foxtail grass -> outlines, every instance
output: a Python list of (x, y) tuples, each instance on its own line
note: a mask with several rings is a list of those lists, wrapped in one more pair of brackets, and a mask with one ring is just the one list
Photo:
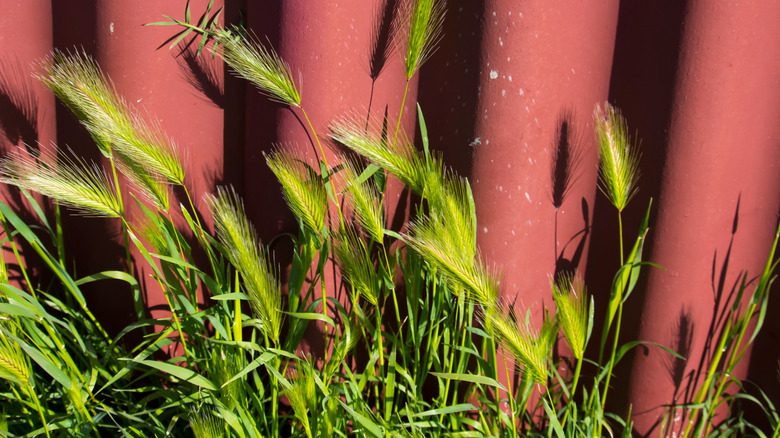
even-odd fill
[(224, 30), (217, 34), (216, 40), (222, 50), (217, 52), (238, 76), (244, 78), (257, 87), (257, 89), (271, 100), (283, 104), (297, 107), (301, 106), (301, 96), (295, 83), (290, 66), (270, 46), (259, 43), (256, 39), (247, 35), (245, 30), (233, 27), (232, 31)]
[(6, 380), (24, 387), (31, 384), (32, 373), (27, 358), (17, 343), (10, 340), (6, 334), (6, 323), (0, 320), (0, 350), (0, 379)]
[[(33, 373), (27, 356), (22, 350), (18, 342), (10, 339), (9, 335), (12, 333), (11, 326), (4, 319), (0, 319), (0, 380), (5, 380), (19, 386), (27, 397), (33, 404), (40, 418), (43, 425), (46, 425), (46, 417), (34, 384), (33, 377)], [(0, 425), (0, 433), (8, 431), (7, 424)], [(47, 437), (51, 436), (47, 426), (44, 430)], [(1, 412), (3, 422), (5, 424), (5, 412)]]
[(289, 152), (278, 150), (266, 155), (266, 162), (281, 184), (286, 202), (295, 215), (303, 220), (306, 225), (313, 231), (318, 233), (322, 231), (325, 224), (325, 219), (328, 209), (326, 188), (320, 175), (315, 172), (313, 168), (307, 165), (303, 158), (296, 157)]
[(592, 326), (592, 307), (589, 302), (587, 289), (581, 277), (570, 273), (564, 273), (555, 278), (550, 279), (552, 293), (556, 306), (556, 311), (560, 316), (561, 326), (567, 342), (576, 358), (582, 361)]
[(380, 284), (377, 280), (377, 273), (367, 245), (358, 235), (356, 230), (350, 227), (340, 232), (334, 242), (334, 255), (341, 269), (353, 291), (353, 303), (357, 303), (357, 297), (361, 297), (367, 301), (373, 306), (378, 306), (380, 297)]
[(549, 374), (548, 369), (548, 359), (557, 336), (558, 328), (556, 320), (545, 317), (540, 329), (536, 331), (530, 327), (530, 321), (520, 322), (514, 316), (510, 314), (511, 310), (498, 305), (484, 311), (483, 316), (486, 331), (495, 337), (530, 375), (537, 384), (546, 387)]
[[(78, 120), (85, 124), (91, 124), (97, 126), (117, 126), (124, 123), (129, 126), (129, 121), (121, 117), (123, 110), (122, 105), (116, 100), (114, 91), (94, 60), (84, 52), (77, 51), (72, 54), (55, 51), (50, 58), (45, 59), (42, 63), (37, 78), (53, 92), (57, 98), (70, 109)], [(99, 132), (89, 131), (102, 153), (107, 157), (111, 156), (112, 139), (107, 131)], [(129, 129), (125, 125), (122, 129)], [(98, 121), (99, 117), (105, 120)]]
[[(611, 349), (606, 370), (606, 380), (601, 396), (601, 406), (605, 406), (614, 367), (619, 358), (617, 354), (620, 331), (622, 323), (623, 304), (633, 289), (641, 260), (641, 250), (647, 230), (648, 215), (641, 226), (637, 242), (627, 260), (624, 253), (622, 212), (638, 190), (636, 185), (639, 177), (639, 159), (638, 142), (632, 139), (628, 132), (627, 122), (620, 111), (606, 102), (603, 109), (598, 104), (593, 113), (597, 145), (599, 152), (599, 188), (617, 210), (620, 266), (610, 293), (608, 315), (603, 328), (598, 362), (602, 360), (607, 339), (615, 320)], [(600, 434), (604, 422), (600, 422), (597, 430)], [(629, 277), (635, 279), (630, 282)]]
[(186, 175), (174, 142), (166, 136), (158, 124), (148, 122), (132, 107), (119, 96), (111, 82), (91, 57), (82, 52), (66, 53), (55, 51), (52, 55), (41, 63), (40, 71), (37, 76), (74, 114), (85, 127), (106, 157), (112, 158), (112, 152), (115, 148), (121, 159), (131, 167), (140, 167), (175, 184), (182, 185)]
[(639, 156), (638, 144), (631, 139), (625, 119), (620, 111), (606, 102), (603, 109), (596, 105), (594, 116), (597, 143), (599, 152), (600, 171), (599, 173), (601, 190), (619, 212), (623, 211), (629, 202), (637, 192), (637, 183), (639, 176)]
[(231, 30), (223, 29), (215, 33), (215, 39), (218, 47), (223, 49), (216, 51), (238, 76), (247, 80), (272, 101), (282, 104), (300, 108), (314, 138), (318, 152), (327, 169), (330, 167), (318, 134), (302, 104), (302, 97), (294, 81), (291, 68), (276, 52), (272, 47), (261, 44), (255, 38), (248, 35), (245, 29), (236, 27)]
[(203, 411), (205, 412), (193, 412), (190, 417), (189, 422), (193, 434), (195, 438), (221, 438), (226, 437), (224, 421), (220, 418), (211, 413)]
[(443, 35), (443, 27), (446, 8), (444, 0), (406, 0), (403, 7), (402, 20), (406, 20), (406, 32), (408, 40), (404, 57), (404, 72), (408, 81), (434, 53)]
[(293, 371), (290, 388), (284, 392), (289, 401), (295, 417), (299, 421), (305, 432), (308, 438), (313, 438), (312, 427), (309, 419), (312, 414), (315, 419), (319, 416), (315, 414), (318, 412), (317, 399), (317, 390), (313, 374), (314, 368), (309, 360), (302, 360), (298, 362), (298, 368)]
[(335, 119), (330, 125), (331, 138), (336, 142), (345, 146), (354, 152), (368, 159), (394, 175), (402, 182), (420, 194), (424, 188), (424, 180), (421, 173), (422, 168), (418, 154), (411, 145), (405, 142), (395, 150), (390, 149), (384, 144), (381, 134), (377, 131), (376, 126), (370, 126), (367, 131), (361, 121), (356, 115), (352, 114)]
[[(331, 139), (363, 157), (329, 167), (289, 67), (274, 50), (236, 28), (224, 29), (211, 0), (201, 18), (193, 17), (187, 1), (184, 19), (158, 23), (184, 28), (171, 39), (176, 44), (192, 33), (201, 35), (198, 52), (210, 43), (238, 75), (252, 81), (264, 95), (303, 114), (323, 158), (315, 165), (281, 148), (265, 155), (299, 228), (270, 242), (275, 248), (287, 244), (292, 253), (290, 268), (281, 275), (270, 251), (258, 238), (236, 191), (222, 188), (205, 200), (214, 222), (214, 237), (183, 207), (181, 227), (171, 219), (165, 201), (153, 207), (138, 203), (146, 224), (139, 226), (123, 218), (128, 237), (148, 263), (149, 277), (164, 291), (171, 313), (135, 321), (112, 339), (102, 333), (86, 305), (79, 286), (99, 281), (124, 282), (140, 295), (142, 283), (135, 270), (102, 272), (74, 280), (52, 254), (47, 245), (1, 201), (0, 210), (7, 237), (26, 239), (55, 274), (50, 290), (26, 277), (31, 293), (0, 283), (0, 307), (13, 331), (0, 324), (0, 333), (17, 344), (0, 341), (0, 377), (6, 379), (0, 399), (8, 408), (11, 433), (130, 436), (350, 436), (601, 436), (619, 426), (630, 436), (631, 421), (603, 411), (613, 369), (633, 343), (617, 348), (623, 305), (638, 280), (648, 219), (647, 215), (626, 258), (621, 248), (621, 264), (612, 286), (597, 363), (584, 359), (593, 323), (594, 306), (581, 279), (571, 274), (550, 279), (556, 314), (546, 310), (539, 326), (499, 298), (508, 292), (495, 267), (478, 249), (475, 205), (469, 182), (444, 165), (441, 155), (430, 151), (427, 130), (418, 105), (421, 151), (398, 130), (389, 143), (386, 115), (381, 127), (364, 124), (370, 115), (352, 113), (331, 123)], [(124, 211), (115, 175), (124, 173), (164, 197), (168, 184), (182, 184), (184, 175), (163, 162), (182, 158), (159, 126), (147, 123), (119, 97), (110, 82), (85, 55), (55, 55), (42, 79), (69, 104), (112, 164), (112, 178), (78, 160), (68, 166), (87, 170), (66, 179), (72, 187), (66, 196), (84, 214), (121, 217)], [(621, 213), (636, 191), (635, 149), (617, 109), (596, 110), (597, 137), (602, 142), (600, 187)], [(432, 54), (441, 34), (444, 3), (433, 0), (408, 0), (393, 32), (409, 34), (403, 49), (406, 84)], [(418, 195), (408, 227), (390, 229), (383, 210), (389, 173)], [(32, 174), (69, 168), (15, 158), (4, 163), (6, 181), (39, 191), (38, 185), (21, 185)], [(577, 362), (573, 379), (561, 369), (553, 347), (561, 331)], [(117, 198), (107, 212), (72, 194), (95, 191), (94, 183)], [(332, 269), (349, 293), (325, 291), (325, 279)], [(200, 269), (194, 242), (206, 253), (210, 269)], [(41, 404), (18, 389), (32, 381)], [(556, 209), (569, 187), (566, 180), (553, 195)], [(308, 343), (312, 329), (324, 331), (324, 344)], [(60, 300), (59, 288), (79, 302), (78, 308)], [(143, 331), (139, 341), (125, 350), (126, 336)], [(757, 294), (752, 312), (765, 307), (766, 293)], [(717, 392), (730, 384), (714, 376), (710, 385)], [(339, 209), (339, 222), (331, 221), (330, 201)], [(726, 357), (727, 364), (743, 356), (744, 348)], [(43, 220), (41, 228), (52, 237), (58, 235)], [(767, 290), (771, 282), (763, 276), (760, 290)], [(594, 377), (587, 387), (580, 375)], [(737, 340), (748, 333), (728, 332)], [(506, 375), (500, 375), (502, 351)], [(514, 378), (511, 360), (521, 374)], [(314, 353), (302, 360), (300, 350)]]
[(408, 245), (418, 253), (437, 270), (442, 273), (453, 291), (465, 291), (468, 297), (484, 304), (494, 303), (498, 296), (498, 275), (495, 269), (489, 267), (480, 256), (469, 257), (474, 252), (464, 251), (464, 242), (454, 241), (447, 237), (449, 233), (442, 231), (448, 225), (433, 218), (421, 218), (410, 225), (406, 241)]
[(368, 234), (374, 242), (381, 244), (384, 240), (385, 223), (381, 197), (379, 191), (371, 179), (370, 169), (361, 170), (357, 160), (344, 157), (342, 161), (344, 166), (340, 174), (345, 183), (346, 189), (357, 221)]
[(48, 196), (61, 205), (68, 207), (85, 216), (118, 218), (123, 216), (123, 208), (113, 187), (113, 183), (103, 170), (94, 164), (90, 165), (77, 158), (62, 158), (59, 163), (51, 165), (31, 156), (20, 153), (16, 157), (6, 158), (0, 161), (0, 181)]
[(392, 144), (393, 146), (397, 141), (410, 81), (415, 74), (430, 57), (434, 53), (441, 38), (446, 9), (444, 0), (404, 0), (401, 17), (402, 23), (399, 28), (406, 30), (407, 42), (406, 50), (404, 54), (404, 70), (406, 81)]
[(216, 234), (220, 241), (227, 250), (231, 262), (241, 275), (254, 312), (262, 321), (263, 332), (274, 345), (279, 342), (282, 321), (280, 287), (276, 278), (275, 269), (266, 253), (261, 247), (254, 228), (247, 219), (243, 203), (234, 191), (220, 188), (217, 195), (207, 198), (210, 211), (214, 219)]
[[(565, 337), (575, 359), (576, 363), (568, 397), (570, 404), (573, 400), (579, 384), (579, 380), (585, 356), (585, 349), (590, 338), (594, 322), (594, 303), (593, 298), (588, 296), (587, 288), (583, 280), (578, 274), (562, 273), (556, 278), (550, 279), (553, 298), (556, 305), (556, 315)], [(568, 411), (563, 420), (564, 426), (568, 418)]]

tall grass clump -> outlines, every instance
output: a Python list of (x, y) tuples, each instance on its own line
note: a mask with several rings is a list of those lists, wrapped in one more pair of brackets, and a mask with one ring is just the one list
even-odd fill
[[(327, 133), (318, 133), (311, 124), (291, 67), (269, 46), (239, 27), (221, 27), (212, 2), (196, 21), (187, 5), (183, 18), (156, 23), (180, 29), (172, 39), (174, 45), (194, 36), (200, 52), (210, 51), (270, 99), (304, 115), (301, 127), (311, 135), (315, 159), (279, 147), (264, 156), (299, 227), (276, 242), (289, 242), (292, 258), (282, 267), (254, 229), (238, 191), (225, 186), (206, 196), (207, 213), (214, 219), (214, 232), (204, 227), (186, 186), (179, 147), (144, 111), (126, 103), (97, 64), (82, 52), (56, 53), (42, 62), (36, 76), (68, 106), (92, 137), (105, 160), (94, 164), (77, 157), (51, 161), (19, 151), (0, 162), (1, 181), (19, 188), (36, 214), (37, 224), (28, 224), (2, 202), (3, 244), (11, 249), (15, 260), (2, 260), (0, 291), (0, 399), (0, 434), (14, 436), (379, 437), (507, 436), (582, 437), (631, 435), (631, 419), (605, 411), (614, 367), (637, 342), (619, 344), (623, 304), (638, 284), (650, 207), (632, 244), (624, 254), (621, 213), (636, 191), (638, 155), (620, 113), (609, 105), (595, 112), (601, 164), (601, 189), (619, 211), (621, 248), (596, 359), (585, 357), (594, 326), (595, 302), (578, 272), (562, 273), (549, 281), (555, 309), (546, 309), (541, 324), (534, 324), (528, 311), (506, 303), (498, 269), (479, 252), (476, 235), (476, 208), (469, 182), (444, 164), (442, 157), (431, 149), (421, 108), (417, 113), (421, 149), (397, 125), (391, 138), (388, 131), (389, 115), (380, 121), (357, 111), (333, 117)], [(128, 263), (120, 269), (80, 277), (64, 268), (59, 217), (52, 223), (29, 190), (40, 194), (78, 214), (105, 217), (122, 227)], [(407, 0), (399, 3), (389, 37), (402, 60), (407, 84), (436, 49), (445, 13), (443, 0)], [(713, 428), (711, 412), (733, 380), (724, 372), (744, 354), (747, 321), (763, 309), (775, 267), (772, 254), (745, 317), (730, 321), (723, 346), (735, 346), (712, 368), (698, 404), (689, 407), (693, 435)], [(135, 292), (137, 320), (111, 337), (90, 311), (82, 289), (87, 284), (110, 282), (125, 282)], [(418, 197), (408, 225), (398, 230), (388, 226), (385, 198), (387, 174), (406, 185)], [(169, 307), (163, 316), (150, 316), (141, 299), (141, 288), (160, 288)], [(53, 274), (50, 282), (40, 283), (22, 260), (32, 250)], [(339, 300), (324, 278), (339, 270), (346, 297)], [(187, 206), (166, 201), (170, 186), (178, 186), (190, 200)], [(330, 142), (339, 145), (338, 163), (327, 163), (324, 147)], [(569, 345), (572, 357), (558, 358), (553, 352), (560, 337)], [(302, 353), (315, 337), (326, 345), (315, 355)], [(11, 284), (7, 272), (14, 262), (25, 280)]]

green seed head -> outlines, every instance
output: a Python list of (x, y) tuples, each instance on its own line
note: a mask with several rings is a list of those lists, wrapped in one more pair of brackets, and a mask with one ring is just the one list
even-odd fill
[(626, 121), (619, 110), (605, 102), (604, 110), (598, 105), (594, 112), (594, 117), (600, 164), (600, 189), (618, 210), (622, 211), (637, 191), (636, 185), (639, 175), (638, 165), (639, 159), (638, 145), (633, 143), (629, 135)]

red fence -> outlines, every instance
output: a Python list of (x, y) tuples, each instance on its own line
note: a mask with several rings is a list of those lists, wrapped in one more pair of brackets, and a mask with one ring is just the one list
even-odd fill
[[(540, 317), (544, 306), (552, 306), (547, 276), (562, 268), (579, 268), (603, 309), (613, 273), (618, 268), (617, 218), (596, 188), (597, 170), (592, 115), (594, 105), (608, 101), (621, 109), (642, 140), (641, 188), (625, 215), (627, 235), (631, 237), (650, 199), (654, 197), (647, 258), (665, 269), (650, 269), (628, 311), (628, 337), (661, 343), (688, 357), (685, 363), (671, 363), (670, 356), (655, 348), (639, 349), (632, 363), (618, 370), (624, 405), (631, 403), (638, 432), (652, 430), (665, 403), (690, 397), (690, 385), (711, 352), (705, 347), (715, 319), (743, 271), (759, 275), (771, 243), (780, 205), (780, 27), (780, 3), (768, 0), (750, 2), (668, 1), (590, 1), (450, 0), (441, 46), (412, 85), (401, 125), (414, 133), (416, 99), (424, 111), (433, 147), (444, 152), (445, 160), (470, 178), (477, 203), (480, 251), (503, 271), (503, 294)], [(29, 76), (34, 62), (55, 49), (85, 51), (95, 58), (127, 100), (153, 113), (186, 153), (191, 186), (196, 194), (211, 192), (216, 184), (230, 183), (242, 190), (250, 213), (265, 240), (290, 227), (290, 217), (261, 154), (277, 142), (311, 150), (298, 113), (270, 103), (249, 86), (227, 75), (220, 60), (167, 48), (172, 28), (141, 25), (162, 19), (163, 14), (182, 17), (185, 2), (96, 0), (88, 1), (0, 1), (0, 109), (1, 145), (6, 151), (23, 143), (66, 146), (97, 159), (88, 137), (46, 89)], [(405, 90), (399, 53), (382, 54), (383, 11), (392, 11), (393, 0), (287, 0), (278, 2), (226, 2), (225, 22), (243, 21), (263, 38), (267, 37), (301, 79), (303, 99), (314, 126), (323, 131), (334, 117), (365, 107), (380, 118), (387, 107), (396, 115)], [(68, 247), (78, 254), (79, 271), (85, 274), (111, 267), (114, 232), (97, 220), (68, 221)], [(741, 372), (774, 396), (780, 393), (776, 372), (780, 349), (777, 318), (770, 318), (750, 361), (745, 360)], [(573, 187), (565, 193), (554, 191), (555, 153), (564, 142), (579, 153)], [(193, 12), (205, 7), (205, 1), (193, 2)], [(113, 299), (103, 305), (117, 312)], [(162, 297), (150, 297), (151, 305), (162, 302)]]

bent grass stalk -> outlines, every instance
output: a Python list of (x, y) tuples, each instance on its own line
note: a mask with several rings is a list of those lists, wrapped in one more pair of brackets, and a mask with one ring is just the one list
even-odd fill
[[(619, 110), (605, 102), (603, 111), (600, 106), (596, 106), (593, 116), (595, 124), (596, 138), (599, 151), (599, 188), (615, 207), (618, 213), (620, 262), (621, 269), (625, 268), (623, 241), (622, 211), (637, 191), (636, 185), (639, 175), (638, 167), (639, 157), (638, 147), (634, 144), (628, 133), (627, 123)], [(623, 303), (624, 299), (622, 286), (612, 291), (616, 296), (610, 298), (610, 303), (617, 299), (617, 320), (605, 382), (601, 400), (601, 406), (605, 405), (615, 361), (622, 319)], [(609, 333), (613, 315), (608, 315), (608, 321), (605, 325), (599, 357), (601, 364), (604, 341)], [(599, 422), (598, 433), (600, 433), (603, 422)]]

